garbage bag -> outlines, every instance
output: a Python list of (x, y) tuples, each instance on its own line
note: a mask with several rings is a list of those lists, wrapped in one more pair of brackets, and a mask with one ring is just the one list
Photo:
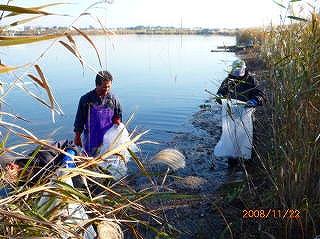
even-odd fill
[[(67, 206), (61, 209), (60, 214), (64, 219), (64, 224), (71, 224), (76, 225), (85, 224), (85, 222), (89, 221), (89, 217), (85, 209), (82, 204), (70, 202)], [(42, 207), (46, 208), (46, 212), (50, 211), (54, 208), (59, 206), (62, 202), (61, 199), (56, 198), (52, 198), (48, 193), (43, 193), (37, 205), (39, 208)], [(81, 238), (88, 239), (93, 239), (97, 238), (97, 234), (93, 226), (90, 225), (85, 228)], [(72, 187), (74, 187), (73, 183), (72, 178), (67, 178), (62, 181)], [(62, 176), (66, 174), (60, 168), (56, 170), (57, 176)], [(70, 238), (69, 234), (65, 232), (61, 232), (60, 236), (64, 239)], [(50, 183), (51, 186), (56, 186), (56, 183), (52, 180)], [(65, 168), (73, 168), (76, 166), (69, 167), (67, 163)], [(68, 157), (70, 161), (74, 163), (72, 159)]]
[(245, 159), (251, 159), (252, 147), (253, 128), (252, 117), (252, 113), (254, 112), (254, 108), (245, 107), (245, 102), (233, 99), (230, 100), (222, 99), (222, 133), (221, 137), (214, 150), (214, 155), (217, 157), (231, 157), (235, 158), (239, 157)]
[[(103, 144), (100, 150), (100, 155), (106, 152), (114, 149), (130, 141), (131, 141), (129, 134), (124, 124), (120, 122), (120, 125), (113, 125), (105, 134), (103, 140)], [(127, 174), (127, 163), (130, 159), (130, 154), (126, 148), (119, 153), (123, 156), (122, 157), (113, 155), (105, 159), (100, 165), (103, 168), (107, 169), (116, 180), (119, 179)], [(139, 149), (136, 144), (132, 144), (127, 148), (136, 153)]]

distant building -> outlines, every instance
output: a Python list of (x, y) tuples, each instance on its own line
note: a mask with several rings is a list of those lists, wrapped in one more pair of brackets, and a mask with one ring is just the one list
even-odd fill
[(29, 31), (33, 30), (33, 27), (29, 26), (24, 26), (24, 31)]
[(212, 30), (208, 29), (202, 29), (197, 33), (201, 34), (206, 35), (212, 34)]

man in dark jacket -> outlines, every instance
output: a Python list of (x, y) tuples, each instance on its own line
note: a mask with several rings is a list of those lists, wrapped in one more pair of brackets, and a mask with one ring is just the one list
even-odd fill
[[(74, 125), (74, 130), (75, 134), (74, 141), (75, 145), (79, 146), (83, 146), (89, 156), (94, 156), (97, 150), (103, 142), (103, 137), (107, 130), (111, 128), (113, 124), (119, 125), (122, 119), (122, 110), (119, 101), (110, 91), (113, 79), (112, 75), (107, 71), (100, 71), (96, 76), (95, 85), (96, 83), (96, 88), (81, 97), (79, 103)], [(81, 135), (83, 132), (83, 137), (81, 140)]]
[[(217, 95), (216, 101), (220, 104), (222, 104), (221, 99), (234, 99), (239, 100), (245, 102), (246, 107), (255, 107), (263, 104), (265, 100), (264, 94), (258, 87), (253, 76), (249, 73), (243, 60), (237, 60), (233, 62), (231, 71), (227, 77), (222, 83), (218, 90)], [(228, 162), (229, 166), (234, 166), (238, 164), (239, 160), (238, 158), (229, 157)]]
[(231, 71), (227, 78), (223, 81), (217, 93), (218, 96), (217, 101), (221, 105), (221, 99), (219, 98), (235, 99), (246, 102), (248, 107), (254, 107), (263, 104), (264, 100), (264, 93), (260, 90), (258, 88), (255, 81), (254, 77), (249, 73), (243, 60), (237, 60), (233, 62)]

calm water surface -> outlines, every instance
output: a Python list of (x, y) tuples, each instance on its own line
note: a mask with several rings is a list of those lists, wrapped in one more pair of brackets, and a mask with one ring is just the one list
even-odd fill
[[(225, 69), (235, 58), (234, 53), (213, 53), (209, 51), (219, 45), (231, 45), (235, 43), (235, 37), (215, 36), (155, 36), (130, 35), (126, 36), (115, 36), (106, 40), (101, 36), (93, 36), (92, 39), (101, 53), (103, 64), (114, 75), (113, 91), (119, 98), (123, 107), (124, 119), (128, 119), (131, 113), (135, 111), (136, 115), (130, 125), (130, 129), (137, 127), (139, 131), (151, 129), (144, 139), (160, 142), (158, 146), (144, 146), (145, 151), (152, 153), (165, 145), (172, 137), (174, 133), (187, 131), (191, 128), (189, 120), (208, 96), (205, 89), (215, 92), (220, 83), (226, 75)], [(61, 45), (57, 41), (38, 62), (50, 83), (58, 101), (61, 105), (65, 116), (56, 116), (56, 123), (52, 124), (50, 112), (20, 90), (14, 90), (6, 100), (6, 110), (10, 112), (17, 112), (32, 123), (23, 124), (30, 129), (39, 137), (45, 137), (54, 130), (61, 127), (55, 136), (57, 140), (73, 138), (73, 123), (79, 99), (81, 95), (94, 88), (95, 73), (86, 67), (84, 71), (76, 58)], [(21, 65), (34, 60), (52, 43), (48, 41), (30, 45), (10, 47), (0, 49), (1, 60), (7, 65)], [(85, 40), (79, 37), (75, 37), (77, 44), (87, 64), (99, 70), (98, 61), (94, 51)], [(40, 90), (32, 85), (26, 86), (39, 96), (46, 97)], [(16, 72), (19, 77), (24, 72)], [(34, 72), (31, 68), (28, 72)]]

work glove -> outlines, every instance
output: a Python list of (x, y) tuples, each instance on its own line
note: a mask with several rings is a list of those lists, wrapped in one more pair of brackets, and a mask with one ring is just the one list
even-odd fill
[(82, 142), (80, 134), (75, 134), (74, 140), (74, 144), (77, 146), (82, 147)]
[(257, 100), (253, 99), (251, 99), (246, 102), (246, 107), (256, 107), (258, 104)]
[(113, 120), (113, 124), (118, 125), (119, 126), (121, 122), (121, 121), (120, 117), (114, 117)]

